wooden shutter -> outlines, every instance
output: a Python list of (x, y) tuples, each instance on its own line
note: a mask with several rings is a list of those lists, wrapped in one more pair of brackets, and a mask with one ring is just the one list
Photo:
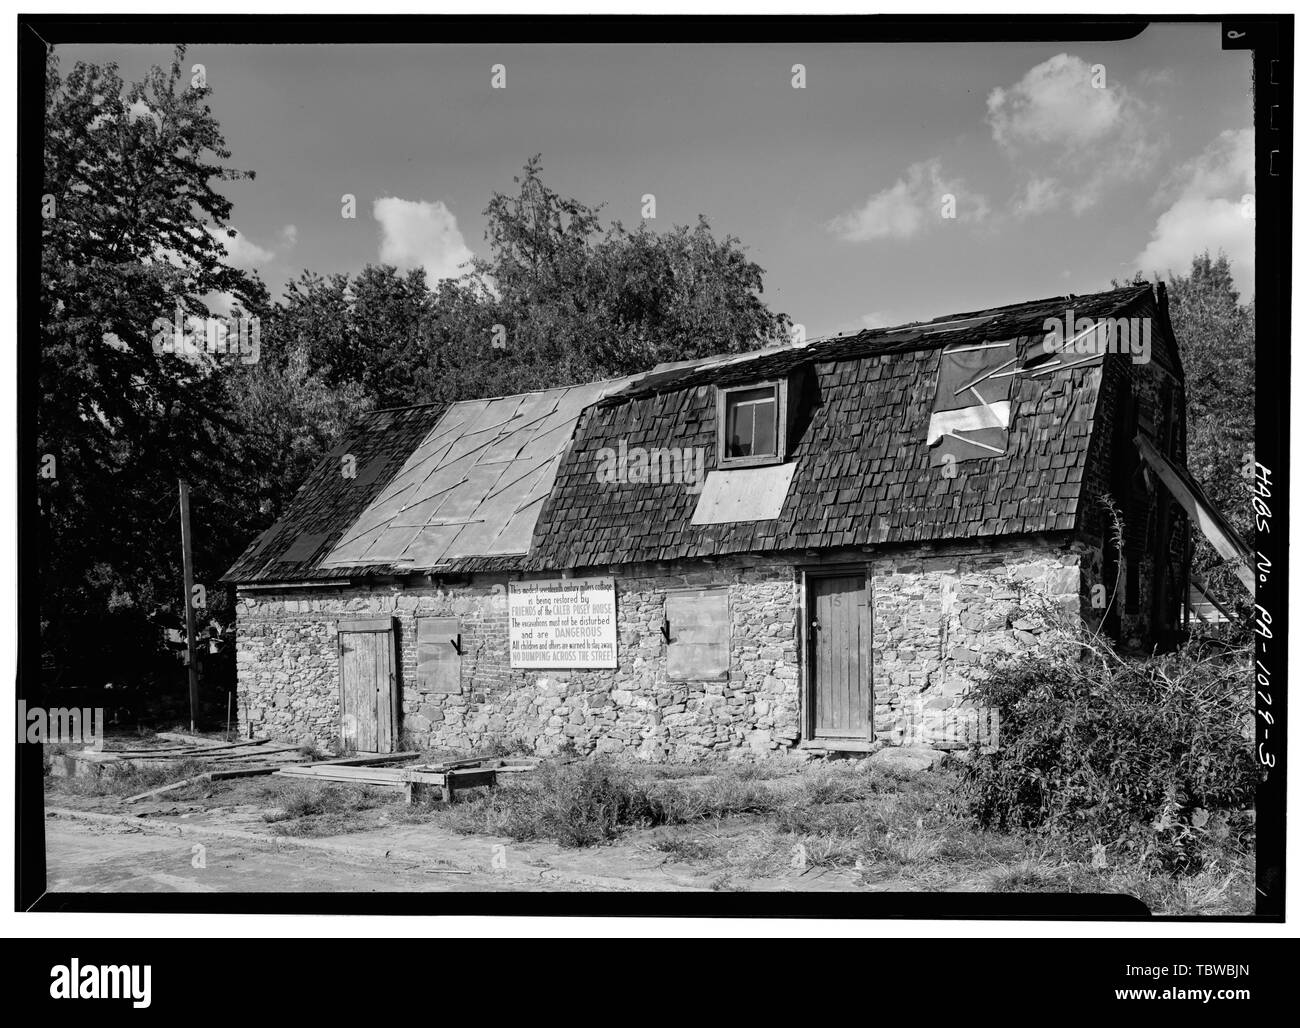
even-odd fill
[(668, 629), (667, 662), (667, 678), (674, 681), (726, 680), (729, 676), (730, 644), (728, 590), (723, 588), (710, 590), (674, 592), (667, 594), (665, 601), (665, 618)]
[(445, 694), (459, 694), (461, 690), (461, 654), (457, 648), (461, 646), (459, 618), (452, 616), (422, 617), (417, 619), (417, 680), (421, 691)]

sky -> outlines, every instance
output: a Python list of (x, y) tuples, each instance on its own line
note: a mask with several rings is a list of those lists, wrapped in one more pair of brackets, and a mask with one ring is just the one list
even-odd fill
[[(185, 61), (202, 65), (235, 167), (256, 171), (256, 180), (223, 184), (233, 204), (230, 261), (257, 272), (276, 296), (302, 272), (353, 272), (374, 261), (426, 268), (431, 278), (453, 275), (472, 254), (485, 254), (483, 211), (493, 191), (508, 191), (527, 158), (540, 152), (547, 185), (633, 227), (652, 193), (656, 230), (706, 217), (717, 235), (735, 235), (765, 272), (765, 300), (815, 337), (1039, 298), (1106, 289), (1114, 279), (1185, 272), (1199, 251), (1227, 252), (1244, 299), (1254, 295), (1253, 221), (1243, 197), (1253, 192), (1254, 147), (1249, 52), (1220, 50), (1218, 24), (1153, 25), (1132, 41), (1088, 43), (1010, 43), (530, 46), (192, 46)], [(60, 63), (116, 61), (128, 82), (170, 59), (169, 47), (61, 46)], [(341, 217), (343, 194), (356, 196), (356, 218)]]

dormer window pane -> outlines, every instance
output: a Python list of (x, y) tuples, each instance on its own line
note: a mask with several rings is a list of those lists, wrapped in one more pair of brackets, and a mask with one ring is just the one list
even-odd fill
[(726, 458), (776, 456), (777, 397), (774, 386), (729, 393), (726, 398), (727, 445)]

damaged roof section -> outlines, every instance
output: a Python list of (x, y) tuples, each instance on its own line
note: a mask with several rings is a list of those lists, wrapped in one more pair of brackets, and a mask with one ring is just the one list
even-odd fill
[(419, 444), (382, 491), (347, 530), (319, 566), (325, 570), (377, 563), (406, 568), (432, 569), (450, 558), (523, 554), (529, 551), (540, 507), (551, 491), (559, 460), (570, 441), (580, 413), (607, 392), (627, 383), (621, 380), (455, 404)]
[(283, 517), (251, 543), (222, 580), (239, 582), (280, 581), (327, 577), (349, 578), (356, 569), (338, 566), (323, 574), (318, 563), (405, 462), (413, 449), (437, 423), (446, 409), (444, 403), (368, 413), (350, 427), (339, 444), (323, 457), (299, 489)]

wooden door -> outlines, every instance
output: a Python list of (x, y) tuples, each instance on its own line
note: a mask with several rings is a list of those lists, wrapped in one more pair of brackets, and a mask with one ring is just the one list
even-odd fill
[(873, 703), (871, 681), (871, 605), (867, 578), (864, 572), (843, 575), (809, 577), (808, 582), (810, 701), (810, 725), (812, 737), (872, 740)]
[(395, 752), (397, 732), (396, 675), (392, 618), (340, 622), (339, 643), (341, 701), (341, 735), (344, 747), (361, 752)]

